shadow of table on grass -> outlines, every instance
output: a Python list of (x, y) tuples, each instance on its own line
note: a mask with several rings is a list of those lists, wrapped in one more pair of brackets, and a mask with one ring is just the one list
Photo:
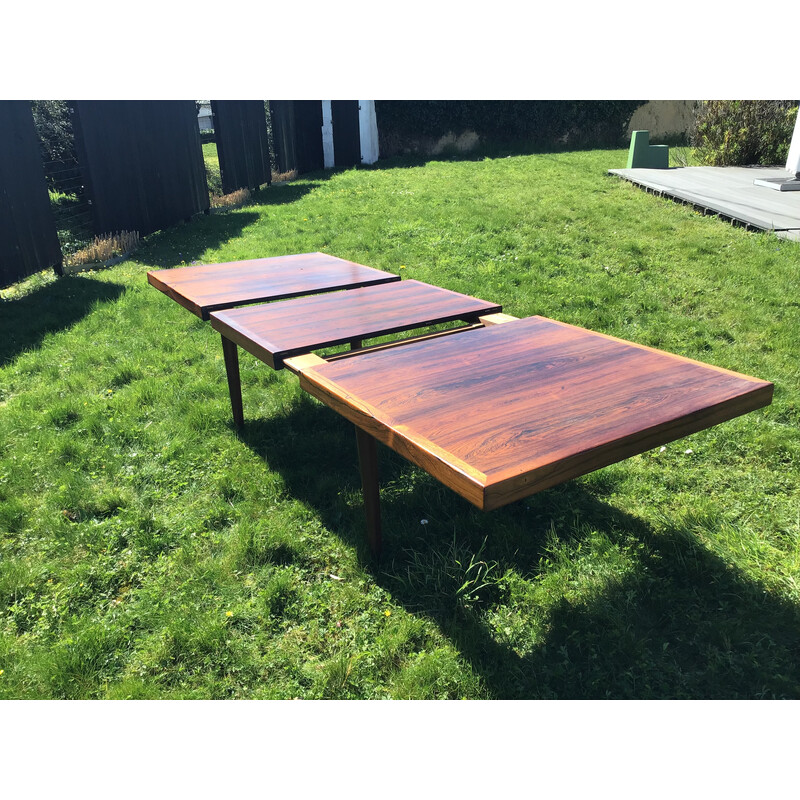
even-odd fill
[(123, 291), (123, 286), (105, 281), (100, 281), (76, 275), (68, 275), (18, 298), (0, 301), (0, 368), (27, 350), (38, 347), (46, 334), (68, 328), (88, 314), (96, 303), (103, 303), (117, 299)]
[[(800, 614), (795, 606), (780, 599), (704, 548), (693, 532), (676, 525), (657, 532), (644, 521), (618, 510), (601, 498), (613, 489), (613, 477), (599, 472), (594, 481), (573, 481), (488, 514), (479, 511), (384, 446), (379, 448), (385, 552), (380, 564), (370, 566), (376, 581), (410, 612), (433, 620), (483, 680), (491, 697), (502, 699), (575, 698), (739, 698), (800, 697)], [(290, 493), (315, 508), (326, 527), (356, 549), (368, 564), (353, 427), (342, 418), (306, 397), (284, 417), (247, 422), (240, 438), (282, 475)], [(594, 590), (566, 593), (559, 583), (548, 607), (530, 607), (530, 622), (520, 618), (520, 598), (507, 625), (498, 622), (509, 590), (502, 577), (510, 570), (540, 593), (560, 567), (569, 569), (600, 538), (608, 549), (625, 555), (627, 569), (593, 582)], [(471, 556), (491, 567), (495, 579), (469, 597), (460, 592), (464, 568)], [(553, 544), (568, 554), (563, 564), (553, 563)], [(537, 635), (520, 635), (518, 630), (533, 627)]]

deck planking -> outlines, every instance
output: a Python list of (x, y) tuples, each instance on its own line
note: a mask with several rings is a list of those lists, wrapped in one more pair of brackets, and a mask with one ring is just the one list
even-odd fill
[(694, 205), (704, 210), (761, 230), (774, 231), (779, 237), (800, 241), (800, 192), (781, 192), (754, 184), (754, 179), (791, 177), (787, 171), (778, 167), (709, 167), (702, 166), (664, 169), (613, 169), (609, 172), (650, 190)]

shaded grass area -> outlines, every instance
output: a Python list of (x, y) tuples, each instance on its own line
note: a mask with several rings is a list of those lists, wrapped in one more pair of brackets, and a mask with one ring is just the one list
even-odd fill
[[(800, 691), (798, 596), (798, 453), (798, 245), (746, 231), (637, 190), (605, 172), (625, 162), (625, 151), (596, 151), (441, 162), (392, 159), (373, 168), (316, 174), (257, 193), (249, 206), (147, 237), (134, 260), (97, 273), (29, 281), (2, 294), (0, 395), (0, 696), (102, 698), (530, 698), (799, 697)], [(233, 260), (319, 250), (494, 301), (518, 317), (537, 313), (771, 380), (776, 384), (774, 405), (485, 515), (384, 447), (380, 447), (385, 556), (377, 566), (367, 558), (353, 432), (348, 423), (299, 390), (296, 379), (241, 354), (246, 426), (239, 436), (232, 430), (219, 336), (146, 283), (147, 268)]]

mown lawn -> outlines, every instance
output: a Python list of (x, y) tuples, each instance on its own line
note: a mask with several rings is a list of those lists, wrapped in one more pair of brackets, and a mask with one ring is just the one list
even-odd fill
[[(1, 293), (0, 318), (0, 698), (800, 698), (800, 366), (799, 245), (744, 230), (643, 192), (605, 171), (625, 164), (626, 152), (617, 150), (443, 161), (390, 160), (368, 169), (316, 174), (259, 192), (248, 207), (204, 218), (148, 238), (132, 260), (110, 269), (56, 279), (44, 273)], [(146, 284), (146, 269), (319, 250), (501, 303), (513, 315), (541, 314), (770, 380), (776, 385), (773, 405), (485, 515), (385, 448), (381, 448), (385, 558), (374, 566), (367, 557), (353, 432), (348, 423), (300, 391), (296, 379), (241, 354), (246, 425), (240, 437), (233, 431), (219, 338), (210, 327)]]

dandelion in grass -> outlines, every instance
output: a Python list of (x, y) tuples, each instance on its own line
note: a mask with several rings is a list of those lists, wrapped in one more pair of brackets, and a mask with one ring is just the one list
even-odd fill
[(384, 614), (386, 617), (390, 617), (391, 616), (391, 612), (390, 610), (386, 610), (384, 613)]
[(233, 616), (233, 612), (229, 610), (230, 611), (226, 611), (226, 617), (231, 617)]

